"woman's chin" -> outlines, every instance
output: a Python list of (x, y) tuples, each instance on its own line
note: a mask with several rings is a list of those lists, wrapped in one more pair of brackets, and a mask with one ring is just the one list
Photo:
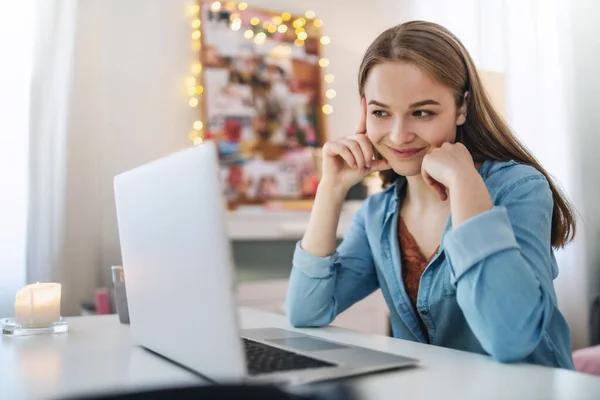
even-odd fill
[(417, 161), (405, 162), (393, 162), (395, 161), (390, 162), (390, 167), (391, 165), (393, 171), (399, 175), (407, 177), (413, 176), (421, 174), (421, 169), (422, 159)]

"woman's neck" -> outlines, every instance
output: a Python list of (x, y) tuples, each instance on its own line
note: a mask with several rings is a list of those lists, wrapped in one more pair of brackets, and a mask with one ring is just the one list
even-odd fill
[(406, 194), (403, 202), (404, 206), (410, 206), (410, 208), (416, 211), (430, 210), (432, 207), (436, 209), (450, 200), (442, 201), (434, 190), (430, 188), (424, 180), (421, 174), (418, 175), (406, 177)]

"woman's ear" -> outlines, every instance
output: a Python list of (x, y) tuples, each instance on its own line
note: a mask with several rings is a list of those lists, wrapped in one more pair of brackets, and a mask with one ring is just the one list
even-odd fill
[(467, 112), (467, 106), (469, 98), (469, 94), (468, 90), (464, 95), (462, 101), (462, 103), (458, 110), (456, 125), (458, 126), (462, 125), (466, 122)]

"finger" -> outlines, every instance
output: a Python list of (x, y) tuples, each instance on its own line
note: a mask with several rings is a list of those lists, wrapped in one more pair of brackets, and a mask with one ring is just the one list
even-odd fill
[(424, 179), (427, 184), (433, 191), (437, 193), (440, 198), (440, 200), (445, 201), (447, 198), (447, 194), (445, 186), (440, 183), (432, 178), (427, 172), (423, 171), (422, 170), (422, 175)]
[(357, 165), (359, 169), (364, 169), (366, 164), (365, 158), (361, 147), (359, 143), (355, 140), (349, 139), (341, 139), (340, 142), (348, 148), (349, 148), (353, 155)]
[(374, 155), (373, 145), (366, 135), (355, 135), (352, 139), (357, 141), (360, 146), (365, 160), (365, 164), (366, 168), (369, 168), (373, 159)]
[(369, 169), (370, 173), (387, 170), (391, 169), (391, 167), (386, 159), (381, 159), (377, 160), (373, 160)]
[(352, 152), (346, 145), (340, 142), (331, 142), (326, 145), (328, 153), (333, 156), (338, 156), (342, 157), (349, 166), (353, 168), (357, 168), (357, 164)]
[(447, 194), (445, 186), (440, 183), (436, 181), (435, 180), (431, 187), (438, 195), (441, 201), (445, 201), (447, 198)]
[(367, 109), (366, 100), (363, 96), (363, 98), (361, 98), (361, 106), (360, 117), (359, 122), (357, 126), (356, 133), (365, 134), (366, 132), (366, 123)]

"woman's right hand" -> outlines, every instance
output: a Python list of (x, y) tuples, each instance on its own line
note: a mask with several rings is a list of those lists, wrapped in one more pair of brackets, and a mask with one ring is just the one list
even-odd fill
[(327, 186), (348, 190), (363, 179), (368, 175), (374, 172), (390, 169), (389, 165), (385, 159), (375, 160), (373, 146), (366, 134), (366, 123), (367, 109), (364, 97), (361, 102), (361, 115), (359, 125), (356, 133), (343, 138), (331, 141), (326, 143), (323, 148), (323, 166), (321, 183)]

